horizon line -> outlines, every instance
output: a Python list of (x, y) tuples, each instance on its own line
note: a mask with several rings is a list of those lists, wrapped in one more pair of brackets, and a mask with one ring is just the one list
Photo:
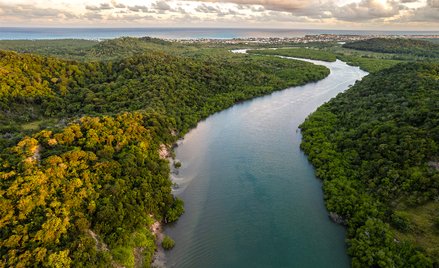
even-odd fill
[(432, 30), (428, 30), (408, 29), (407, 30), (401, 29), (353, 29), (329, 28), (296, 28), (274, 27), (218, 27), (202, 26), (198, 27), (186, 26), (145, 26), (141, 27), (129, 26), (116, 26), (112, 27), (100, 26), (0, 26), (0, 29), (214, 29), (246, 30), (277, 30), (292, 31), (296, 30), (301, 31), (316, 31), (320, 30), (331, 31), (364, 31), (387, 32), (439, 32), (439, 29)]

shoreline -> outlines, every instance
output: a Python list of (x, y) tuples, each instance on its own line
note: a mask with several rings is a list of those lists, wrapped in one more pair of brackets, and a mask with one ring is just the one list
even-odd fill
[[(166, 268), (166, 256), (165, 251), (162, 246), (162, 242), (165, 235), (164, 231), (165, 223), (159, 221), (155, 221), (151, 226), (151, 230), (156, 238), (155, 242), (156, 248), (152, 258), (151, 267), (158, 268)], [(175, 160), (175, 154), (174, 150), (178, 145), (178, 141), (184, 140), (184, 136), (175, 141), (172, 145), (164, 144), (160, 144), (159, 151), (158, 149), (160, 159), (167, 160), (169, 164), (170, 169), (169, 178), (172, 183), (171, 190), (173, 191), (179, 188), (179, 186), (173, 178), (172, 174), (178, 174), (178, 168), (174, 168)], [(235, 50), (231, 50), (232, 53), (247, 54), (247, 49), (237, 49)], [(297, 60), (306, 62), (311, 59), (303, 58), (297, 58)], [(241, 102), (238, 102), (227, 108), (229, 108)], [(171, 133), (175, 136), (175, 132)], [(262, 98), (264, 96), (257, 96)], [(248, 101), (247, 99), (242, 102)], [(312, 83), (311, 81), (306, 83)], [(175, 196), (174, 192), (173, 194), (174, 198)], [(193, 129), (197, 128), (195, 126)], [(327, 76), (324, 78), (323, 79), (327, 78)], [(224, 111), (222, 110), (217, 112)], [(203, 120), (207, 119), (207, 117), (204, 119)]]
[[(211, 119), (207, 118), (205, 123), (199, 128), (200, 133), (189, 131), (192, 134), (185, 139), (185, 145), (182, 145), (177, 151), (177, 157), (182, 161), (183, 165), (180, 176), (188, 178), (193, 178), (197, 179), (191, 182), (193, 187), (189, 187), (183, 196), (185, 197), (188, 208), (187, 214), (175, 225), (177, 226), (168, 227), (166, 230), (170, 235), (175, 236), (176, 244), (176, 250), (166, 253), (169, 266), (174, 265), (178, 266), (183, 264), (182, 261), (184, 261), (184, 265), (188, 267), (195, 267), (202, 266), (199, 264), (210, 262), (213, 264), (218, 263), (220, 267), (226, 267), (227, 261), (221, 259), (221, 255), (217, 255), (215, 252), (211, 251), (209, 256), (200, 256), (199, 251), (201, 246), (207, 247), (211, 243), (215, 243), (218, 241), (226, 241), (222, 239), (233, 239), (225, 235), (239, 230), (229, 226), (229, 224), (222, 224), (214, 220), (220, 215), (222, 216), (222, 220), (230, 222), (232, 218), (230, 211), (237, 211), (232, 204), (239, 204), (234, 201), (255, 197), (251, 196), (239, 197), (238, 191), (234, 191), (240, 187), (230, 187), (239, 185), (241, 181), (239, 180), (234, 180), (238, 182), (233, 182), (233, 179), (227, 179), (234, 176), (234, 174), (228, 172), (225, 179), (227, 187), (218, 187), (222, 182), (218, 179), (224, 176), (224, 172), (222, 172), (219, 164), (212, 167), (214, 169), (205, 169), (203, 165), (210, 163), (209, 152), (216, 155), (216, 150), (222, 148), (226, 143), (221, 142), (215, 143), (215, 147), (200, 146), (201, 143), (211, 144), (213, 140), (217, 141), (216, 137), (220, 140), (225, 140), (219, 137), (220, 132), (229, 140), (233, 142), (229, 144), (235, 144), (232, 134), (237, 134), (241, 135), (253, 133), (263, 133), (261, 137), (269, 137), (274, 133), (267, 133), (261, 131), (263, 124), (261, 125), (258, 123), (247, 125), (244, 120), (243, 125), (248, 126), (250, 130), (243, 132), (241, 128), (236, 124), (235, 130), (219, 131), (211, 130), (215, 127), (220, 128), (226, 122), (230, 122), (224, 119), (230, 119), (238, 117), (237, 109), (232, 108), (227, 112), (221, 112), (213, 117), (214, 124), (210, 124)], [(282, 100), (282, 102), (275, 102), (275, 105), (268, 106), (268, 102), (261, 101), (257, 100), (247, 107), (246, 104), (238, 106), (245, 111), (256, 116), (260, 108), (277, 108), (276, 105), (284, 107), (289, 107), (293, 105), (288, 97), (299, 98), (303, 98), (305, 103), (307, 97), (312, 96), (307, 89), (315, 88), (314, 82), (310, 85), (306, 86), (301, 90), (281, 90), (282, 93), (276, 94), (271, 97), (264, 96), (258, 99), (268, 99), (266, 100), (277, 99)], [(327, 229), (331, 231), (331, 236), (335, 236), (336, 242), (330, 241), (331, 245), (337, 246), (337, 250), (334, 254), (340, 255), (340, 267), (348, 266), (348, 261), (344, 262), (345, 258), (347, 261), (347, 255), (345, 251), (344, 230), (342, 227), (337, 224), (332, 223), (327, 216), (330, 213), (324, 208), (322, 212), (319, 216), (310, 215), (305, 217), (323, 221), (328, 227)], [(239, 156), (239, 159), (246, 159), (248, 158), (241, 158), (240, 154), (231, 153), (232, 150), (225, 149), (218, 157), (213, 157), (212, 159), (219, 160), (227, 159), (225, 167), (229, 167), (233, 160), (230, 156)], [(257, 177), (258, 181), (261, 174), (262, 181), (271, 184), (270, 180), (266, 180), (265, 171), (255, 172), (246, 177), (238, 177), (250, 185)], [(334, 82), (322, 82), (325, 86), (320, 90), (316, 89), (315, 93), (326, 92), (327, 87), (333, 89), (335, 84), (339, 85), (338, 76), (336, 76)], [(231, 247), (227, 247), (226, 242), (222, 243), (218, 242), (217, 247), (224, 250), (226, 256), (228, 253), (233, 254)], [(284, 131), (279, 132), (282, 136), (287, 135), (288, 137), (284, 140), (290, 145), (291, 135), (297, 129), (293, 128), (286, 135)], [(291, 266), (290, 263), (300, 263), (297, 259), (302, 259), (299, 256), (290, 261), (281, 261), (284, 265), (282, 266)], [(347, 69), (345, 70), (351, 70), (351, 67), (340, 63), (327, 63), (335, 68), (341, 68), (340, 64)], [(218, 213), (213, 213), (207, 206), (212, 204), (216, 205), (218, 204)], [(222, 201), (223, 201), (224, 196), (228, 196), (227, 202), (232, 202), (228, 206), (224, 207), (218, 203)], [(264, 236), (253, 236), (247, 239), (258, 239), (265, 240), (265, 234), (268, 237), (269, 232), (262, 232)], [(238, 253), (236, 253), (236, 257), (237, 261), (241, 261), (245, 265), (245, 256)], [(255, 226), (249, 226), (248, 230), (251, 230), (257, 232), (260, 222), (255, 221)], [(254, 159), (256, 161), (250, 160), (248, 161), (254, 163), (257, 161), (262, 160), (262, 153), (260, 158), (259, 156), (254, 157), (250, 155), (248, 159)], [(209, 202), (202, 202), (207, 200), (204, 195), (208, 196), (210, 193), (214, 193), (215, 197), (214, 200), (209, 200)], [(285, 108), (285, 113), (281, 109), (279, 114), (284, 114), (290, 118), (287, 114), (292, 114), (289, 112), (294, 111), (293, 107), (291, 110)], [(266, 147), (262, 146), (263, 152), (271, 152), (270, 144)], [(254, 117), (247, 117), (248, 122), (254, 122), (260, 116)], [(211, 235), (216, 230), (221, 230), (222, 236)], [(281, 253), (277, 253), (273, 250), (269, 252), (274, 256), (281, 256)], [(279, 228), (283, 228), (284, 219), (280, 216), (279, 219), (281, 218)], [(291, 236), (287, 236), (288, 241), (294, 241), (293, 238), (296, 239), (293, 234)], [(314, 182), (306, 183), (310, 187), (314, 190)], [(234, 240), (229, 243), (247, 243), (247, 241), (243, 242), (241, 240), (237, 242)], [(274, 126), (269, 122), (264, 119), (260, 121), (267, 122), (267, 126)], [(253, 219), (253, 216), (249, 215), (250, 216), (241, 222), (246, 222), (247, 219)], [(205, 158), (208, 158), (207, 162), (197, 162)], [(279, 187), (279, 192), (285, 192), (282, 187)], [(323, 204), (323, 196), (318, 202)], [(204, 212), (208, 211), (208, 213), (199, 212), (200, 207)], [(218, 195), (222, 192), (228, 193), (225, 195)], [(242, 234), (241, 238), (246, 237), (247, 234)], [(191, 146), (196, 146), (201, 149), (195, 149)], [(238, 168), (245, 168), (248, 166), (244, 165)], [(237, 176), (241, 176), (241, 173), (236, 172)], [(333, 230), (337, 231), (336, 235), (332, 235), (334, 233)], [(299, 161), (306, 161), (302, 157)], [(200, 184), (203, 186), (193, 186), (196, 184)], [(290, 166), (284, 171), (286, 172), (289, 170)], [(273, 115), (273, 118), (278, 118), (278, 116)], [(260, 201), (256, 199), (247, 199), (251, 200)], [(300, 59), (301, 61), (305, 61), (307, 59)], [(308, 108), (303, 108), (312, 110), (314, 108)], [(286, 125), (281, 122), (282, 127)], [(243, 204), (239, 209), (245, 207)], [(263, 219), (261, 226), (265, 223)], [(297, 105), (302, 105), (299, 101)], [(273, 112), (273, 114), (277, 114), (279, 112)], [(304, 197), (307, 199), (314, 199), (312, 198)], [(303, 263), (308, 263), (305, 259)], [(287, 92), (291, 92), (291, 94), (286, 94)], [(260, 150), (257, 147), (255, 151)], [(299, 251), (303, 249), (298, 247)], [(226, 195), (231, 192), (230, 196)], [(261, 138), (261, 140), (265, 140), (265, 138)], [(242, 142), (240, 138), (238, 142)], [(216, 229), (212, 229), (214, 225)], [(291, 233), (295, 233), (295, 231), (291, 231)], [(321, 94), (316, 95), (321, 97)], [(285, 95), (285, 98), (280, 97)], [(225, 114), (224, 118), (221, 116)], [(312, 177), (313, 172), (310, 173)], [(309, 91), (312, 93), (315, 91)], [(261, 106), (258, 106), (260, 102)], [(310, 166), (309, 169), (313, 169)], [(198, 192), (199, 196), (196, 195)], [(358, 72), (359, 70), (355, 68)], [(290, 127), (285, 127), (286, 129)], [(227, 158), (222, 157), (227, 156)]]
[[(166, 259), (165, 252), (162, 246), (162, 242), (164, 237), (163, 228), (163, 222), (155, 220), (155, 222), (151, 225), (150, 229), (152, 233), (153, 233), (155, 237), (155, 241), (156, 249), (154, 253), (152, 258), (151, 267), (158, 268), (162, 268), (166, 267)], [(159, 155), (160, 159), (167, 160), (169, 161), (169, 165), (172, 165), (172, 152), (170, 147), (165, 144), (161, 144), (159, 150)]]
[[(153, 224), (151, 225), (150, 230), (154, 234), (155, 238), (156, 249), (154, 253), (152, 258), (151, 267), (158, 268), (166, 268), (166, 257), (164, 248), (162, 246), (162, 242), (165, 236), (164, 231), (164, 227), (166, 223), (160, 222), (162, 221), (155, 220)], [(177, 148), (177, 142), (170, 146), (165, 144), (161, 144), (159, 150), (159, 157), (164, 160), (168, 161), (170, 169), (170, 176), (169, 178), (173, 184), (175, 183), (172, 179), (172, 175), (175, 171), (175, 168), (173, 166), (175, 161), (173, 157), (174, 153), (173, 151), (176, 146)], [(172, 191), (174, 186), (171, 186)], [(176, 196), (173, 194), (174, 198)]]
[[(151, 267), (166, 267), (166, 256), (165, 251), (161, 245), (161, 243), (165, 235), (164, 230), (166, 223), (156, 221), (151, 227), (154, 234), (156, 238), (156, 244), (157, 248), (153, 256), (152, 260)], [(170, 179), (173, 184), (170, 189), (174, 190), (175, 185), (179, 187), (173, 178), (172, 174), (178, 174), (178, 169), (174, 167), (174, 163), (176, 162), (174, 149), (179, 146), (177, 141), (184, 140), (184, 136), (176, 141), (171, 145), (161, 144), (159, 150), (159, 155), (161, 159), (169, 161), (170, 173)], [(324, 63), (332, 63), (318, 60), (313, 60), (305, 58), (298, 58), (286, 57), (289, 59), (313, 63), (313, 64), (325, 66)], [(247, 49), (239, 49), (235, 50), (231, 50), (232, 53), (240, 53), (247, 54)], [(331, 213), (326, 210), (328, 216), (331, 220)], [(231, 106), (232, 107), (239, 103), (236, 103)], [(262, 95), (257, 97), (263, 97)], [(176, 195), (173, 193), (174, 197)], [(343, 225), (339, 223), (338, 225)], [(324, 78), (323, 79), (327, 78), (327, 76)], [(218, 111), (220, 112), (224, 110)], [(204, 120), (208, 118), (202, 119)]]
[(159, 268), (163, 268), (166, 267), (166, 259), (165, 252), (162, 246), (162, 242), (164, 237), (163, 228), (163, 224), (159, 221), (155, 221), (151, 226), (150, 230), (152, 231), (155, 237), (155, 239), (156, 249), (152, 258), (151, 267)]

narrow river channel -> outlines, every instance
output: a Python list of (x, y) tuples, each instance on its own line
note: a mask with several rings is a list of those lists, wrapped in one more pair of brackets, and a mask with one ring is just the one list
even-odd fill
[(184, 200), (186, 212), (175, 225), (169, 226), (164, 231), (176, 240), (176, 248), (166, 253), (167, 267), (215, 268), (246, 267), (349, 267), (350, 261), (346, 253), (345, 228), (330, 221), (323, 202), (321, 183), (315, 176), (313, 168), (300, 149), (301, 135), (297, 128), (316, 108), (353, 84), (368, 73), (339, 61), (331, 63), (306, 60), (329, 68), (332, 74), (318, 82), (283, 90), (239, 104), (209, 117), (186, 135), (175, 150), (177, 160), (183, 164), (174, 179), (181, 187), (174, 193)]

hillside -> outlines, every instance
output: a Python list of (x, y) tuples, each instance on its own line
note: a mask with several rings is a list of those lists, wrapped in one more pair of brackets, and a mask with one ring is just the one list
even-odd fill
[(160, 39), (146, 37), (140, 38), (122, 37), (121, 38), (99, 41), (75, 39), (43, 40), (0, 40), (0, 50), (8, 50), (20, 53), (30, 53), (47, 56), (53, 56), (59, 58), (72, 59), (80, 61), (88, 61), (92, 60), (99, 61), (131, 56), (148, 51), (160, 49), (169, 51), (176, 47), (183, 48)]
[[(274, 90), (318, 80), (326, 76), (329, 72), (325, 68), (302, 62), (270, 58), (258, 56), (231, 55), (221, 51), (210, 51), (205, 57), (202, 53), (198, 58), (170, 55), (159, 50), (153, 51), (147, 50), (135, 57), (123, 57), (124, 51), (115, 60), (95, 61), (85, 63), (29, 54), (22, 54), (4, 51), (0, 53), (1, 72), (9, 75), (0, 77), (0, 104), (2, 109), (0, 113), (1, 133), (4, 137), (0, 142), (4, 146), (11, 145), (12, 137), (23, 130), (53, 125), (59, 120), (87, 114), (97, 115), (139, 110), (150, 109), (168, 113), (172, 116), (183, 133), (196, 124), (200, 119), (229, 106), (238, 101), (265, 94)], [(117, 45), (121, 40), (113, 40)]]
[(303, 141), (301, 146), (315, 167), (317, 176), (323, 180), (326, 205), (334, 219), (347, 225), (349, 253), (353, 258), (352, 263), (354, 267), (432, 267), (432, 262), (439, 263), (439, 207), (437, 201), (439, 197), (439, 171), (437, 167), (439, 156), (439, 64), (411, 63), (396, 66), (368, 76), (344, 93), (322, 106), (302, 124)]

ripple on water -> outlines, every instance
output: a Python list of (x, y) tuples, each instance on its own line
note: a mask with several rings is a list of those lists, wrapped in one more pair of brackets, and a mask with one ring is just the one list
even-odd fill
[(333, 63), (320, 63), (331, 69), (331, 75), (319, 82), (288, 89), (243, 103), (209, 117), (188, 133), (176, 149), (176, 154), (182, 163), (179, 173), (172, 178), (181, 186), (174, 193), (185, 201), (185, 213), (176, 224), (168, 227), (164, 230), (176, 240), (176, 247), (167, 253), (168, 266), (173, 267), (349, 267), (349, 259), (346, 253), (343, 228), (331, 222), (324, 207), (320, 181), (315, 177), (313, 168), (300, 150), (300, 133), (297, 129), (300, 123), (319, 106), (346, 89), (367, 73), (338, 61)]

